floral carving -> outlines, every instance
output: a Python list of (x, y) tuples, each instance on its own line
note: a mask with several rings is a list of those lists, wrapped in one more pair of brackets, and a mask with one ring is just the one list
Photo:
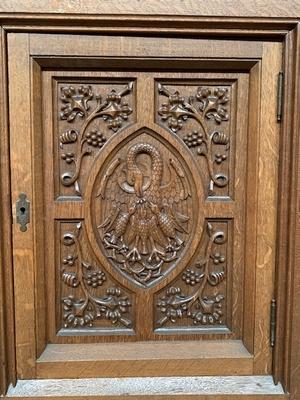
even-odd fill
[(160, 83), (158, 87), (160, 92), (168, 97), (168, 103), (163, 103), (158, 112), (160, 114), (163, 121), (168, 121), (168, 126), (172, 131), (176, 132), (182, 128), (183, 122), (187, 120), (189, 116), (184, 97), (180, 96), (179, 92), (177, 91), (172, 94), (165, 88)]
[(207, 227), (208, 239), (203, 259), (198, 261), (193, 268), (188, 268), (182, 275), (182, 279), (186, 284), (196, 288), (191, 294), (187, 295), (183, 293), (181, 288), (173, 286), (168, 288), (163, 296), (158, 299), (157, 306), (160, 312), (161, 316), (156, 325), (160, 327), (164, 325), (169, 321), (172, 323), (176, 323), (178, 319), (187, 318), (191, 318), (194, 325), (200, 324), (204, 325), (220, 323), (223, 314), (222, 309), (222, 302), (225, 296), (221, 293), (209, 297), (205, 293), (207, 285), (216, 286), (220, 284), (225, 278), (225, 271), (210, 271), (210, 259), (215, 266), (217, 261), (225, 262), (225, 257), (219, 253), (213, 254), (212, 249), (213, 244), (221, 244), (225, 243), (225, 234), (221, 231), (213, 231), (212, 225), (208, 223)]
[(213, 88), (215, 89), (199, 87), (196, 97), (200, 104), (199, 108), (202, 112), (204, 117), (210, 119), (214, 119), (217, 123), (221, 123), (221, 121), (227, 121), (229, 118), (227, 110), (224, 106), (229, 102), (228, 89), (224, 88)]
[(77, 91), (72, 85), (67, 87), (61, 87), (61, 100), (63, 104), (61, 108), (60, 118), (69, 122), (73, 121), (78, 114), (81, 118), (85, 116), (89, 108), (88, 102), (93, 98), (93, 94), (91, 86), (80, 86)]
[(158, 113), (161, 117), (162, 121), (167, 122), (169, 129), (176, 133), (182, 128), (184, 123), (189, 119), (193, 119), (198, 122), (200, 129), (187, 134), (182, 138), (185, 144), (190, 148), (195, 148), (199, 156), (204, 156), (206, 160), (208, 171), (211, 181), (209, 187), (209, 194), (214, 195), (214, 185), (221, 188), (227, 186), (228, 182), (228, 177), (224, 174), (215, 172), (215, 168), (214, 164), (220, 164), (227, 159), (227, 154), (214, 153), (214, 145), (223, 145), (226, 152), (229, 148), (229, 138), (222, 132), (214, 130), (210, 132), (206, 120), (214, 119), (218, 124), (229, 119), (228, 113), (225, 107), (229, 100), (228, 93), (228, 89), (222, 88), (217, 88), (213, 89), (205, 87), (199, 87), (196, 95), (186, 98), (180, 95), (178, 91), (171, 93), (165, 86), (158, 84), (159, 93), (168, 99), (167, 103), (163, 103), (159, 108)]
[(62, 299), (63, 309), (63, 318), (65, 328), (74, 327), (82, 327), (87, 326), (92, 327), (97, 319), (104, 319), (108, 320), (113, 324), (120, 324), (127, 328), (131, 327), (132, 323), (128, 317), (129, 310), (131, 306), (128, 296), (124, 294), (120, 288), (116, 287), (109, 287), (105, 290), (105, 294), (100, 296), (95, 294), (97, 289), (103, 286), (106, 282), (106, 276), (105, 272), (101, 271), (97, 265), (93, 265), (83, 259), (79, 238), (82, 227), (80, 222), (76, 228), (75, 232), (68, 232), (63, 235), (62, 241), (63, 245), (68, 247), (72, 246), (75, 250), (73, 254), (69, 254), (63, 260), (62, 273), (61, 278), (64, 284), (72, 288), (76, 288), (76, 291), (81, 289), (80, 294), (77, 298), (73, 293)]
[[(127, 120), (129, 115), (132, 113), (132, 109), (127, 104), (122, 102), (122, 97), (130, 91), (132, 90), (133, 84), (129, 83), (127, 88), (126, 88), (118, 94), (113, 88), (106, 98), (102, 111), (103, 119), (108, 122), (108, 127), (115, 132), (122, 127), (122, 122)], [(98, 102), (100, 99), (98, 96)]]
[(61, 118), (71, 122), (75, 119), (76, 114), (85, 119), (80, 130), (72, 129), (67, 130), (60, 135), (60, 147), (63, 149), (65, 145), (76, 143), (77, 145), (75, 152), (62, 153), (61, 158), (69, 164), (74, 163), (76, 169), (72, 172), (64, 172), (61, 176), (61, 181), (63, 185), (68, 187), (74, 185), (75, 191), (80, 196), (81, 190), (78, 181), (83, 158), (87, 155), (91, 155), (94, 149), (103, 147), (107, 139), (105, 135), (96, 128), (89, 130), (91, 122), (97, 119), (102, 119), (107, 124), (108, 128), (116, 132), (123, 126), (123, 122), (127, 120), (132, 110), (126, 102), (123, 102), (123, 97), (132, 91), (133, 84), (131, 81), (127, 86), (118, 93), (113, 88), (103, 100), (99, 94), (95, 96), (97, 103), (94, 109), (90, 112), (88, 101), (92, 99), (94, 95), (90, 86), (80, 86), (77, 91), (71, 86), (62, 88), (61, 100), (65, 103), (62, 107)]

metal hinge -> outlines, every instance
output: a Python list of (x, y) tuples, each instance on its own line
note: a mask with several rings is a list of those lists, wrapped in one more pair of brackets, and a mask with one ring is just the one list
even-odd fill
[(284, 74), (281, 70), (278, 75), (277, 90), (277, 121), (280, 122), (281, 122), (282, 117), (283, 101), (284, 83)]
[(276, 336), (276, 301), (274, 298), (271, 300), (270, 319), (270, 343), (271, 347), (273, 347), (275, 346)]

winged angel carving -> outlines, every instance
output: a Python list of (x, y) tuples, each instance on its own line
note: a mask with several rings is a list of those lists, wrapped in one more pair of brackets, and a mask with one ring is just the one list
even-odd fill
[[(155, 146), (149, 143), (137, 143), (130, 147), (124, 160), (117, 158), (112, 161), (101, 181), (98, 195), (102, 202), (101, 206), (103, 219), (98, 227), (107, 255), (118, 268), (135, 281), (145, 286), (164, 275), (168, 265), (177, 258), (179, 254), (184, 247), (187, 234), (188, 220), (188, 199), (191, 195), (190, 186), (183, 170), (178, 161), (171, 158), (165, 163), (160, 152)], [(168, 166), (168, 173), (164, 173), (165, 164)]]

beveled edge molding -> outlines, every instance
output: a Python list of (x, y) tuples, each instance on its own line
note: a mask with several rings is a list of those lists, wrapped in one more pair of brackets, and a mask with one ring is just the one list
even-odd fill
[[(266, 17), (259, 15), (256, 7), (256, 17), (249, 18), (242, 16), (234, 16), (228, 17), (222, 16), (184, 15), (177, 13), (171, 15), (161, 14), (154, 15), (150, 11), (149, 15), (143, 15), (125, 14), (124, 11), (106, 14), (97, 12), (97, 14), (70, 13), (64, 12), (58, 14), (30, 12), (26, 13), (18, 12), (0, 12), (0, 24), (6, 32), (48, 32), (63, 33), (72, 31), (76, 33), (96, 32), (112, 34), (118, 32), (125, 34), (139, 33), (144, 36), (160, 35), (167, 36), (171, 34), (183, 36), (200, 35), (204, 37), (229, 37), (274, 38), (284, 38), (289, 31), (293, 30), (299, 21), (298, 16)], [(231, 11), (227, 7), (226, 12)]]

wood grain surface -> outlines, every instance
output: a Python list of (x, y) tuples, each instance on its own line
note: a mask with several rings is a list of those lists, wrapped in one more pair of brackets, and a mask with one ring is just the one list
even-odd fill
[(245, 0), (241, 1), (235, 0), (231, 0), (225, 3), (221, 0), (217, 0), (212, 3), (203, 0), (196, 3), (191, 0), (186, 0), (182, 1), (178, 0), (162, 2), (158, 0), (144, 1), (132, 0), (128, 1), (124, 0), (108, 0), (104, 1), (78, 0), (74, 0), (67, 2), (62, 2), (55, 0), (43, 0), (38, 5), (35, 1), (17, 0), (4, 0), (1, 5), (0, 12), (9, 13), (15, 12), (26, 13), (83, 14), (93, 14), (97, 13), (106, 14), (157, 15), (184, 15), (193, 16), (198, 15), (203, 16), (242, 17), (292, 17), (297, 18), (300, 13), (300, 4), (295, 0), (288, 2), (289, 7), (287, 7), (287, 3), (276, 0), (268, 0), (267, 2), (262, 0)]
[[(272, 364), (276, 380), (283, 383), (293, 399), (297, 400), (300, 391), (298, 373), (300, 364), (298, 332), (299, 322), (297, 299), (300, 289), (296, 266), (298, 258), (297, 200), (298, 196), (298, 142), (299, 119), (295, 111), (299, 96), (297, 75), (299, 71), (299, 41), (295, 19), (300, 14), (298, 2), (230, 2), (230, 7), (219, 2), (198, 4), (188, 1), (167, 3), (107, 1), (102, 2), (101, 14), (94, 14), (95, 3), (74, 1), (68, 3), (44, 2), (42, 7), (34, 2), (4, 1), (0, 7), (1, 19), (6, 25), (2, 37), (2, 71), (3, 95), (1, 101), (4, 116), (7, 110), (5, 85), (6, 55), (5, 46), (6, 34), (9, 30), (40, 31), (29, 38), (27, 34), (8, 34), (8, 62), (10, 105), (12, 200), (5, 196), (0, 215), (5, 216), (1, 233), (7, 246), (1, 248), (0, 295), (0, 344), (5, 365), (0, 374), (0, 392), (5, 390), (9, 382), (14, 382), (14, 368), (12, 278), (9, 268), (4, 271), (3, 254), (8, 267), (10, 263), (10, 221), (8, 207), (14, 203), (20, 191), (28, 193), (34, 207), (28, 231), (21, 235), (17, 225), (13, 224), (14, 270), (14, 288), (17, 364), (18, 377), (95, 377), (99, 367), (109, 376), (138, 373), (139, 368), (154, 375), (178, 370), (172, 345), (156, 366), (146, 363), (152, 355), (140, 351), (140, 359), (136, 355), (134, 369), (130, 369), (130, 362), (118, 355), (118, 347), (127, 343), (114, 343), (113, 365), (108, 368), (109, 357), (98, 357), (98, 338), (92, 335), (68, 334), (65, 328), (56, 336), (61, 323), (57, 303), (60, 293), (51, 280), (44, 281), (44, 250), (48, 264), (58, 242), (45, 240), (44, 232), (58, 233), (51, 224), (43, 226), (45, 203), (40, 189), (46, 176), (47, 184), (53, 180), (54, 168), (47, 168), (44, 176), (45, 146), (43, 152), (43, 125), (45, 108), (58, 109), (59, 103), (51, 83), (52, 75), (66, 81), (67, 77), (94, 83), (96, 74), (87, 68), (99, 68), (99, 54), (107, 58), (103, 64), (107, 70), (113, 58), (113, 72), (107, 72), (108, 79), (135, 77), (138, 68), (147, 68), (147, 60), (138, 59), (136, 70), (128, 75), (130, 60), (125, 75), (116, 73), (126, 66), (122, 57), (145, 55), (154, 59), (153, 66), (159, 79), (178, 78), (190, 57), (191, 79), (198, 79), (197, 65), (207, 70), (218, 82), (238, 75), (238, 93), (247, 93), (248, 102), (240, 96), (231, 102), (237, 118), (232, 123), (233, 130), (248, 125), (248, 136), (234, 145), (248, 146), (248, 159), (244, 160), (241, 152), (236, 154), (237, 171), (235, 186), (229, 186), (230, 195), (243, 186), (243, 169), (247, 170), (246, 187), (252, 194), (244, 204), (246, 224), (235, 225), (236, 235), (242, 231), (247, 239), (243, 248), (242, 239), (235, 239), (227, 245), (233, 245), (235, 264), (232, 275), (228, 274), (226, 320), (232, 332), (201, 334), (203, 339), (223, 340), (223, 345), (214, 347), (204, 340), (196, 353), (185, 354), (183, 341), (176, 354), (183, 361), (181, 374), (187, 373), (190, 361), (192, 374), (220, 373), (224, 369), (233, 374), (271, 374)], [(285, 41), (285, 94), (284, 117), (281, 131), (275, 121), (276, 97), (276, 74), (282, 67), (280, 52), (283, 44), (251, 40), (262, 36)], [(83, 202), (71, 200), (69, 206), (58, 198), (49, 214), (53, 219), (78, 220), (85, 218), (87, 209)], [(184, 41), (166, 37), (160, 39), (161, 46), (157, 46), (157, 38), (126, 37), (124, 33), (121, 41), (108, 33), (120, 30), (121, 25), (133, 32), (158, 34), (157, 26), (169, 35), (193, 35)], [(269, 344), (269, 302), (276, 292), (279, 306), (276, 348), (273, 357)], [(5, 140), (6, 122), (5, 116), (1, 123), (1, 166), (1, 189), (9, 193), (7, 144)], [(230, 218), (236, 217), (237, 208), (232, 200), (216, 209), (214, 202), (203, 205), (204, 213), (216, 219), (226, 215)], [(137, 102), (137, 114), (150, 107), (142, 122), (149, 124), (156, 107), (141, 98)], [(250, 381), (245, 379), (254, 398), (275, 398), (283, 393), (274, 393), (272, 383), (266, 392), (253, 394)], [(77, 33), (90, 27), (106, 32), (99, 43), (97, 36), (81, 36)], [(74, 32), (78, 35), (45, 35), (40, 32), (56, 29), (57, 24), (62, 31)], [(32, 381), (24, 391), (10, 391), (9, 396), (30, 397)], [(232, 333), (241, 340), (241, 348), (227, 346)], [(89, 343), (94, 360), (90, 365), (87, 349), (81, 352), (79, 343)], [(54, 117), (47, 115), (48, 133), (52, 136), (56, 123)], [(231, 387), (229, 395), (212, 395), (216, 398), (240, 397)], [(178, 58), (168, 74), (166, 67), (174, 55)], [(194, 35), (201, 31), (206, 39), (197, 40)], [(93, 26), (101, 18), (105, 21), (102, 27)], [(54, 149), (47, 136), (50, 152), (55, 157)], [(242, 117), (242, 111), (248, 107), (248, 118)], [(206, 37), (218, 32), (219, 39)], [(73, 14), (74, 19), (66, 21), (67, 14)], [(144, 314), (140, 310), (138, 319), (142, 322)], [(71, 60), (75, 55), (76, 61), (73, 70)], [(122, 354), (135, 356), (134, 350)], [(156, 398), (167, 398), (166, 394), (158, 394)], [(149, 90), (154, 89), (149, 75)], [(86, 72), (80, 72), (86, 60)], [(238, 272), (241, 262), (246, 267)], [(93, 398), (102, 398), (102, 394), (95, 394)], [(55, 386), (48, 386), (49, 395)], [(83, 27), (83, 12), (87, 19)], [(198, 398), (210, 398), (205, 393)], [(198, 30), (199, 21), (205, 24)], [(168, 343), (159, 343), (168, 349)], [(72, 26), (77, 20), (79, 28)], [(215, 63), (210, 60), (219, 55)], [(165, 71), (159, 75), (159, 67)], [(244, 36), (248, 41), (239, 40)], [(153, 350), (153, 360), (157, 359)]]
[(1, 157), (0, 180), (0, 186), (2, 195), (0, 212), (1, 218), (1, 228), (0, 235), (1, 239), (0, 256), (0, 355), (0, 394), (6, 391), (10, 382), (15, 382), (15, 355), (14, 332), (14, 305), (12, 300), (13, 286), (12, 276), (13, 278), (11, 247), (11, 221), (10, 217), (11, 213), (10, 176), (9, 161), (9, 143), (8, 120), (8, 100), (6, 87), (7, 83), (6, 66), (6, 49), (5, 36), (2, 28), (0, 34), (1, 45), (0, 62), (1, 73), (0, 78), (1, 102), (0, 101), (1, 113), (1, 123), (0, 127), (1, 135), (0, 149)]
[[(144, 38), (114, 38), (112, 47), (110, 37), (103, 37), (100, 47), (95, 37), (62, 35), (58, 42), (50, 35), (31, 35), (30, 52), (24, 44), (22, 54), (16, 51), (21, 40), (27, 45), (28, 35), (9, 34), (9, 66), (10, 88), (14, 94), (10, 99), (12, 164), (16, 166), (22, 159), (22, 174), (17, 167), (12, 174), (13, 186), (27, 192), (32, 201), (33, 214), (30, 226), (22, 239), (16, 225), (14, 231), (16, 309), (19, 377), (27, 378), (35, 373), (35, 354), (42, 357), (38, 364), (37, 376), (85, 376), (78, 372), (83, 368), (88, 376), (94, 376), (100, 365), (104, 376), (135, 374), (144, 369), (146, 375), (165, 373), (172, 376), (178, 369), (174, 360), (172, 364), (152, 360), (147, 370), (142, 359), (130, 370), (119, 361), (115, 362), (99, 359), (89, 373), (89, 361), (83, 358), (73, 365), (66, 351), (63, 364), (43, 360), (43, 350), (47, 343), (95, 343), (99, 341), (183, 340), (179, 351), (184, 353), (185, 341), (197, 338), (219, 340), (238, 339), (242, 341), (254, 357), (254, 367), (258, 373), (270, 373), (271, 355), (269, 348), (269, 306), (273, 291), (276, 215), (276, 184), (278, 148), (274, 114), (277, 74), (280, 67), (280, 45), (236, 42), (228, 49), (229, 42), (217, 41), (208, 47), (208, 41), (168, 40), (158, 56), (165, 59), (166, 69), (171, 55), (193, 58), (200, 50), (204, 57), (257, 58), (257, 67), (245, 74), (234, 72), (117, 72), (43, 71), (36, 56), (48, 54), (60, 56), (65, 54), (83, 56), (154, 57), (156, 48), (155, 41)], [(161, 232), (173, 247), (186, 240), (189, 244), (187, 252), (178, 253), (178, 268), (170, 269), (159, 262), (160, 280), (150, 272), (145, 275), (144, 269), (131, 275), (118, 270), (118, 258), (103, 250), (115, 243), (109, 239), (115, 225), (102, 236), (98, 231), (105, 217), (113, 215), (109, 205), (99, 205), (98, 193), (103, 181), (113, 176), (115, 159), (124, 160), (134, 147), (139, 148), (144, 174), (154, 180), (151, 170), (158, 158), (162, 166), (173, 158), (178, 163), (184, 191), (189, 190), (190, 199), (180, 210), (182, 219), (189, 220), (186, 236), (168, 231), (161, 225)], [(97, 107), (95, 93), (109, 93), (103, 109), (109, 110), (97, 129), (108, 139), (95, 160), (89, 155), (79, 164), (85, 153), (93, 155), (92, 146), (98, 145), (95, 132), (88, 135), (84, 115)], [(208, 343), (204, 341), (203, 348), (209, 357), (198, 355), (193, 369), (188, 360), (179, 373), (219, 374), (225, 368)], [(140, 229), (133, 219), (123, 240), (133, 231), (137, 247), (131, 250), (141, 254), (158, 253), (154, 243), (160, 239), (149, 231), (142, 246), (139, 242)], [(252, 359), (242, 355), (237, 363), (233, 347), (226, 355), (227, 374), (252, 374)], [(196, 291), (190, 283), (190, 271), (206, 258), (203, 282)], [(158, 196), (152, 188), (150, 206), (141, 211), (146, 224), (156, 215), (152, 209)], [(183, 292), (179, 300), (189, 304), (189, 312), (180, 306), (172, 307), (179, 297), (162, 307), (174, 290)], [(257, 82), (261, 56), (263, 60), (259, 92), (248, 92), (249, 80)], [(192, 96), (199, 102), (200, 111), (189, 111), (193, 118), (185, 123), (181, 115), (192, 109)], [(263, 111), (258, 131), (256, 120), (252, 119), (248, 136), (248, 109), (255, 114)], [(16, 139), (21, 125), (30, 151), (24, 154), (22, 143)], [(121, 295), (116, 290), (122, 292), (122, 308), (118, 305), (111, 309), (105, 305), (107, 301), (114, 301)], [(200, 157), (203, 134), (209, 146), (217, 146)], [(196, 142), (188, 139), (197, 128), (198, 119), (203, 132)], [(27, 93), (32, 90), (33, 96), (25, 98), (17, 95), (21, 82)], [(181, 107), (179, 113), (168, 114), (173, 101)], [(91, 307), (94, 298), (102, 304), (96, 315)], [(123, 177), (120, 168), (117, 177), (120, 187), (125, 184), (130, 185)], [(106, 277), (105, 287), (109, 296), (103, 298), (102, 279), (99, 274)], [(197, 294), (200, 302), (197, 308), (188, 297)], [(166, 171), (160, 177), (161, 192), (166, 184)], [(81, 135), (81, 153), (77, 153), (76, 140)], [(205, 117), (205, 108), (209, 103), (213, 112)], [(210, 242), (210, 234), (217, 239), (212, 239), (212, 250), (204, 250)], [(72, 184), (64, 181), (65, 173), (68, 179), (77, 174)], [(250, 255), (257, 254), (255, 259), (245, 257), (245, 245)], [(27, 276), (18, 272), (19, 264), (24, 266)], [(23, 63), (22, 74), (16, 74), (21, 59)], [(124, 218), (128, 210), (125, 205), (119, 218)], [(122, 168), (126, 170), (130, 164), (128, 157)], [(111, 197), (115, 203), (121, 201), (123, 197)], [(247, 235), (260, 239), (250, 243)], [(22, 284), (32, 289), (21, 292)], [(29, 64), (29, 52), (36, 58)], [(43, 92), (43, 98), (35, 96), (35, 92)], [(176, 353), (174, 345), (170, 344), (170, 352)], [(207, 358), (214, 360), (209, 369)], [(106, 176), (101, 170), (113, 170)], [(218, 184), (221, 176), (226, 184)], [(230, 140), (230, 152), (225, 153)], [(114, 196), (114, 186), (108, 186)], [(101, 192), (101, 198), (105, 201), (105, 192)], [(253, 199), (250, 192), (259, 194)], [(106, 236), (106, 247), (101, 247)], [(20, 323), (27, 327), (23, 332)], [(245, 298), (249, 307), (244, 308)]]
[(19, 381), (15, 389), (11, 388), (8, 393), (7, 398), (30, 398), (41, 399), (47, 393), (47, 398), (54, 399), (58, 396), (64, 399), (81, 399), (86, 398), (99, 399), (103, 398), (114, 399), (120, 398), (147, 399), (180, 399), (180, 400), (192, 398), (221, 400), (234, 398), (247, 400), (252, 399), (257, 400), (261, 399), (270, 400), (282, 400), (289, 397), (283, 394), (282, 386), (274, 386), (271, 376), (245, 376), (243, 377), (207, 377), (157, 378), (127, 378), (103, 379), (53, 380)]

